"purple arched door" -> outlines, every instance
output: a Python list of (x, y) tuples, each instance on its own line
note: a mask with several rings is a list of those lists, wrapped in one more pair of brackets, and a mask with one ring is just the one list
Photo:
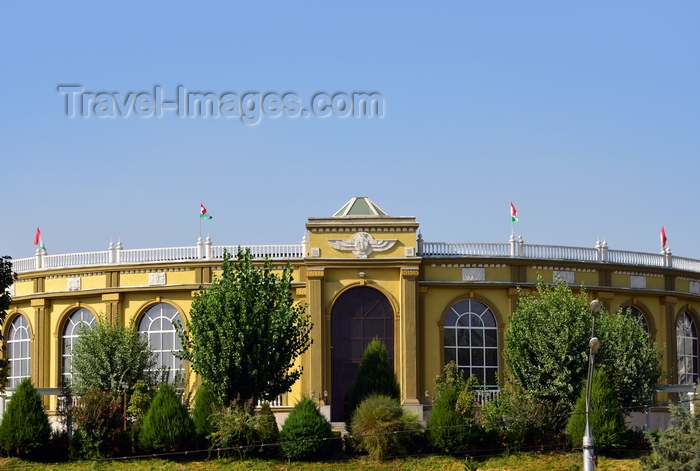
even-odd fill
[(386, 296), (379, 291), (368, 287), (357, 287), (347, 291), (338, 298), (333, 307), (331, 318), (331, 357), (332, 364), (331, 419), (335, 422), (344, 421), (344, 410), (345, 398), (350, 386), (354, 383), (356, 372), (366, 347), (372, 339), (377, 338), (383, 341), (387, 348), (390, 362), (394, 360), (393, 343), (393, 310)]

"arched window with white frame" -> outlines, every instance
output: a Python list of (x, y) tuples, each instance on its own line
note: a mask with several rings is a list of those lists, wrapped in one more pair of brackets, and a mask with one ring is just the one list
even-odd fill
[(445, 364), (451, 361), (455, 361), (459, 369), (464, 372), (466, 377), (474, 375), (482, 386), (494, 389), (498, 387), (498, 328), (495, 315), (489, 307), (480, 301), (472, 299), (465, 299), (457, 302), (451, 306), (445, 316), (443, 331), (444, 358)]
[(685, 311), (678, 315), (676, 324), (677, 356), (678, 384), (685, 385), (691, 385), (696, 383), (698, 378), (698, 339), (697, 330), (694, 319), (689, 312)]
[(6, 344), (6, 356), (9, 368), (9, 372), (7, 380), (7, 387), (12, 388), (16, 388), (24, 378), (30, 377), (31, 356), (30, 333), (29, 326), (26, 318), (22, 315), (18, 315), (11, 322), (8, 332)]
[(73, 348), (78, 339), (79, 333), (82, 328), (91, 329), (95, 324), (96, 320), (94, 315), (87, 308), (79, 308), (71, 313), (66, 320), (62, 331), (61, 342), (61, 354), (62, 358), (61, 369), (61, 374), (62, 386), (67, 386), (71, 384), (72, 378), (72, 354)]
[(174, 354), (182, 350), (182, 344), (175, 328), (175, 324), (183, 325), (181, 314), (174, 307), (166, 303), (159, 303), (148, 308), (141, 318), (138, 327), (139, 333), (147, 338), (151, 348), (156, 355), (157, 361), (154, 369), (159, 374), (166, 370), (168, 374), (168, 380), (171, 384), (178, 376), (184, 374), (184, 362)]

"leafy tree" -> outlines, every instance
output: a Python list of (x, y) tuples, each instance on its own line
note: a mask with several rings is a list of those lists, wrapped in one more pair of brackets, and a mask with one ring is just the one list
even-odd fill
[(78, 404), (74, 406), (72, 414), (75, 427), (73, 438), (71, 454), (76, 458), (83, 459), (98, 459), (126, 453), (131, 448), (128, 435), (123, 426), (124, 421), (123, 404), (121, 400), (108, 391), (102, 391), (96, 388), (90, 388), (83, 394)]
[(193, 442), (195, 431), (194, 422), (172, 386), (167, 383), (161, 383), (158, 390), (144, 419), (138, 438), (139, 445), (144, 452), (174, 452), (184, 450)]
[(128, 327), (118, 324), (110, 324), (103, 316), (99, 316), (97, 324), (91, 328), (81, 328), (72, 352), (73, 392), (77, 395), (83, 395), (90, 387), (111, 393), (115, 398), (123, 394), (122, 383), (127, 383), (132, 392), (137, 381), (142, 380), (150, 387), (154, 385), (156, 380), (153, 369), (157, 362), (146, 338), (140, 336), (133, 321)]
[[(591, 401), (589, 419), (591, 428), (595, 443), (596, 450), (610, 450), (623, 447), (627, 443), (628, 430), (625, 424), (624, 416), (610, 383), (605, 372), (600, 369), (595, 369), (591, 390)], [(575, 405), (574, 411), (569, 419), (567, 428), (571, 442), (575, 448), (581, 445), (585, 431), (586, 417), (585, 413), (586, 397), (586, 388), (582, 387), (580, 396)]]
[(368, 345), (358, 368), (354, 382), (347, 394), (344, 414), (346, 425), (350, 425), (354, 411), (363, 400), (373, 394), (385, 395), (400, 401), (400, 389), (394, 369), (389, 360), (387, 350), (383, 342), (375, 338)]
[[(536, 292), (531, 294), (521, 293), (518, 306), (511, 318), (505, 334), (506, 347), (504, 357), (510, 374), (517, 385), (525, 390), (537, 400), (547, 402), (555, 430), (561, 429), (577, 398), (587, 373), (589, 346), (592, 324), (588, 296), (583, 288), (579, 294), (574, 294), (569, 286), (561, 282), (549, 287), (539, 280)], [(660, 376), (660, 355), (640, 325), (632, 317), (600, 311), (595, 333), (601, 340), (601, 347), (595, 362), (601, 368), (615, 372), (611, 377), (612, 387), (623, 408), (640, 407), (649, 402)]]
[(51, 430), (47, 416), (43, 408), (41, 397), (33, 386), (29, 378), (25, 378), (19, 385), (13, 394), (10, 402), (0, 424), (0, 447), (11, 456), (26, 456), (36, 452), (48, 444), (51, 434)]
[[(12, 266), (11, 257), (7, 256), (2, 256), (0, 259), (0, 341), (2, 341), (2, 328), (11, 302), (11, 298), (8, 289), (17, 279), (17, 275), (12, 270)], [(8, 374), (7, 361), (1, 358), (0, 363), (0, 391), (4, 391)]]
[(253, 264), (249, 249), (239, 250), (236, 262), (231, 262), (229, 254), (224, 253), (223, 274), (208, 288), (202, 287), (193, 300), (186, 332), (180, 332), (184, 347), (181, 357), (189, 361), (193, 370), (202, 376), (204, 384), (226, 405), (234, 403), (241, 408), (249, 401), (270, 400), (287, 391), (301, 377), (302, 367), (294, 367), (295, 359), (309, 348), (311, 342), (310, 333), (312, 325), (303, 305), (295, 304), (291, 292), (292, 268), (288, 262), (281, 275), (273, 274), (273, 264), (268, 258), (260, 269)]

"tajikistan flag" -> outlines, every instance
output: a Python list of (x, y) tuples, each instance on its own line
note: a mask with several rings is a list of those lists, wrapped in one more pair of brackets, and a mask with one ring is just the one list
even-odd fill
[(210, 220), (212, 219), (212, 215), (211, 217), (207, 212), (206, 208), (202, 205), (204, 204), (200, 204), (200, 217), (201, 219)]
[(518, 223), (517, 210), (512, 202), (510, 202), (510, 210), (511, 222), (513, 223)]
[(40, 228), (37, 227), (34, 240), (34, 245), (37, 245), (39, 249), (43, 251), (47, 250), (46, 249), (43, 243)]

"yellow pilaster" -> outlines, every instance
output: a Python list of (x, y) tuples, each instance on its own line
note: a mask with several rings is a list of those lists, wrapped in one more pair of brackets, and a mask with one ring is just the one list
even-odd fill
[(122, 293), (111, 293), (102, 295), (102, 300), (105, 304), (105, 314), (107, 322), (113, 324), (118, 321), (123, 324), (124, 320), (122, 305)]
[(401, 268), (401, 292), (400, 339), (400, 350), (401, 354), (400, 369), (400, 379), (403, 404), (414, 405), (420, 404), (418, 386), (419, 367), (418, 336), (418, 279), (419, 271), (418, 267)]
[(45, 299), (33, 299), (30, 304), (34, 309), (34, 315), (31, 338), (31, 360), (30, 373), (34, 387), (49, 387), (50, 373), (48, 366), (50, 365), (50, 341), (49, 302)]
[(309, 313), (313, 327), (311, 335), (313, 342), (309, 349), (308, 361), (304, 367), (304, 374), (302, 378), (302, 392), (309, 394), (314, 390), (318, 396), (325, 390), (330, 390), (330, 387), (324, 384), (324, 373), (328, 367), (328, 358), (327, 338), (324, 334), (326, 321), (324, 313), (323, 296), (323, 290), (324, 268), (314, 268), (307, 270), (307, 298)]

